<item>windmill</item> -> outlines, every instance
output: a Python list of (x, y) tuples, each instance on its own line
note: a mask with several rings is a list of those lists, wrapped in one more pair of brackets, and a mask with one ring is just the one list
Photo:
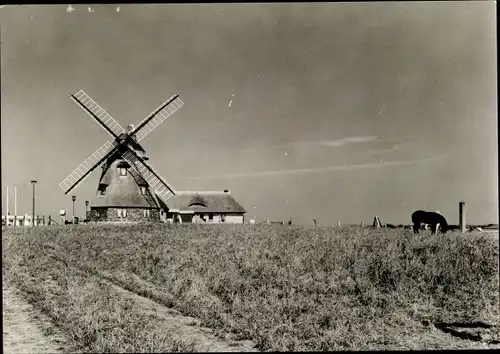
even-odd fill
[[(82, 90), (70, 96), (86, 113), (96, 120), (103, 129), (111, 135), (112, 139), (101, 146), (59, 184), (65, 194), (69, 193), (98, 167), (102, 165), (102, 173), (99, 182), (97, 196), (91, 204), (91, 212), (97, 219), (106, 220), (108, 208), (116, 212), (119, 219), (127, 216), (127, 209), (142, 210), (145, 218), (155, 218), (157, 214), (151, 215), (150, 209), (159, 210), (171, 196), (177, 194), (172, 186), (148, 163), (144, 148), (139, 144), (142, 140), (165, 120), (184, 105), (177, 94), (173, 96), (159, 106), (138, 124), (128, 126), (127, 131), (90, 97)], [(102, 211), (104, 215), (100, 215)]]

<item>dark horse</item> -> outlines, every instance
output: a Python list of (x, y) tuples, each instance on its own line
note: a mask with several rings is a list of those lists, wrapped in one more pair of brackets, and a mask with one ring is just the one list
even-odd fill
[(411, 217), (412, 218), (413, 226), (414, 233), (419, 233), (420, 228), (422, 223), (431, 225), (431, 234), (436, 234), (437, 225), (439, 224), (441, 233), (446, 233), (448, 230), (448, 224), (445, 218), (440, 214), (436, 212), (427, 212), (422, 210), (418, 210), (413, 213)]

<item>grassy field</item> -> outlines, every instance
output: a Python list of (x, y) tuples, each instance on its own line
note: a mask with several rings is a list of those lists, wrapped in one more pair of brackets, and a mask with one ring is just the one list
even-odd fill
[(408, 230), (401, 230), (265, 225), (186, 225), (87, 226), (83, 225), (12, 229), (2, 233), (3, 278), (22, 291), (32, 304), (47, 314), (72, 339), (72, 350), (96, 352), (131, 352), (194, 351), (195, 344), (175, 338), (162, 328), (162, 322), (145, 313), (114, 291), (109, 282), (200, 320), (201, 325), (253, 341), (259, 350), (409, 349), (461, 348), (460, 340), (446, 342), (432, 339), (432, 323), (482, 321), (498, 326), (499, 309), (499, 240), (491, 235), (450, 233), (432, 237), (428, 231), (415, 236)]

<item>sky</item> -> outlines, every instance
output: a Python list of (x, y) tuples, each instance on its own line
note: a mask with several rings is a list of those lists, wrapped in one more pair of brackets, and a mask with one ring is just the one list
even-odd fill
[(3, 6), (0, 10), (1, 42), (1, 153), (2, 214), (6, 209), (5, 191), (9, 185), (9, 211), (13, 214), (14, 184), (18, 188), (17, 214), (32, 213), (32, 179), (36, 179), (36, 213), (57, 216), (60, 209), (72, 210), (71, 194), (76, 195), (76, 215), (84, 215), (84, 202), (96, 196), (99, 168), (67, 196), (58, 184), (104, 142), (111, 137), (69, 98), (81, 88), (124, 126), (138, 122), (173, 94), (179, 94), (185, 105), (142, 141), (153, 167), (177, 190), (228, 190), (247, 211), (246, 218), (279, 220), (293, 218), (294, 223), (323, 225), (371, 223), (376, 214), (383, 223), (410, 224), (410, 214), (417, 209), (441, 212), (451, 224), (458, 224), (458, 201), (466, 201), (468, 223), (498, 223), (498, 169), (496, 39), (495, 2), (446, 2), (422, 2), (214, 4), (98, 5), (86, 5)]

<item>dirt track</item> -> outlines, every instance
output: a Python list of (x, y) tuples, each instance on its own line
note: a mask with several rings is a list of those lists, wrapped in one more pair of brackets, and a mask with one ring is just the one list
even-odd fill
[(114, 290), (121, 294), (121, 296), (130, 299), (142, 307), (145, 313), (161, 318), (164, 324), (168, 326), (170, 332), (175, 334), (177, 338), (191, 341), (195, 343), (196, 349), (205, 352), (256, 352), (255, 344), (248, 340), (240, 341), (230, 339), (232, 335), (228, 334), (222, 338), (217, 338), (212, 329), (201, 327), (198, 320), (192, 317), (185, 316), (173, 309), (170, 309), (152, 300), (122, 288), (122, 287), (110, 283)]
[[(3, 346), (5, 353), (59, 353), (66, 352), (63, 337), (44, 315), (39, 312), (21, 298), (16, 289), (3, 283), (3, 335), (4, 339)], [(256, 352), (255, 344), (247, 340), (240, 341), (232, 339), (230, 333), (220, 339), (211, 329), (201, 327), (198, 320), (192, 317), (184, 316), (174, 309), (170, 309), (147, 298), (134, 293), (108, 281), (104, 281), (123, 297), (131, 300), (143, 308), (144, 312), (152, 316), (160, 318), (169, 329), (177, 338), (186, 340), (194, 343), (197, 350), (204, 352)]]
[[(30, 305), (23, 300), (13, 289), (3, 284), (3, 351), (8, 354), (13, 353), (60, 353), (65, 349), (61, 346), (62, 340), (57, 334), (48, 334), (54, 331), (52, 325)], [(44, 334), (45, 331), (48, 335)]]

